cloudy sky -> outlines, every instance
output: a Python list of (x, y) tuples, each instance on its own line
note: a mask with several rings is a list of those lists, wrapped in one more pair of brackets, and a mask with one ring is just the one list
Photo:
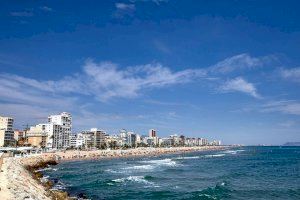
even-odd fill
[(34, 124), (46, 121), (48, 115), (65, 111), (73, 113), (74, 131), (96, 127), (115, 133), (122, 127), (144, 135), (150, 127), (157, 129), (160, 137), (175, 133), (190, 136), (222, 139), (223, 143), (258, 144), (280, 144), (290, 141), (300, 141), (300, 20), (299, 3), (295, 1), (285, 1), (281, 3), (270, 1), (215, 1), (129, 0), (127, 1), (1, 1), (0, 12), (0, 115), (8, 115), (15, 118), (15, 128), (21, 128), (25, 124)]

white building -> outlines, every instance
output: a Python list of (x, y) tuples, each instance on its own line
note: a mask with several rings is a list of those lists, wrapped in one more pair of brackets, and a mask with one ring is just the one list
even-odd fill
[(77, 135), (75, 134), (70, 134), (69, 139), (69, 143), (70, 147), (78, 147), (76, 146), (77, 142)]
[[(106, 133), (102, 130), (98, 130), (97, 128), (93, 128), (90, 130), (86, 131), (82, 131), (82, 132), (77, 134), (76, 137), (76, 142), (74, 141), (72, 143), (75, 147), (94, 148), (105, 148), (106, 144)], [(75, 140), (75, 137), (72, 136), (72, 140)]]
[(157, 134), (155, 129), (150, 129), (149, 132), (149, 137), (157, 137)]
[[(48, 120), (49, 124), (54, 125), (59, 125), (57, 126), (52, 126), (53, 129), (55, 129), (52, 136), (53, 136), (52, 141), (53, 142), (52, 147), (55, 148), (66, 148), (70, 146), (69, 143), (69, 137), (71, 133), (72, 129), (72, 119), (71, 114), (66, 112), (62, 112), (61, 114), (57, 115), (50, 115), (48, 118)], [(50, 139), (49, 142), (51, 141)]]
[(168, 137), (166, 138), (159, 138), (159, 146), (164, 147), (172, 146), (172, 138)]
[(180, 139), (178, 135), (176, 134), (172, 134), (174, 135), (170, 135), (170, 137), (172, 140), (172, 146), (179, 146), (180, 142)]
[(127, 145), (131, 147), (136, 147), (136, 134), (133, 132), (127, 132)]
[(15, 144), (14, 138), (13, 123), (14, 122), (13, 118), (9, 117), (4, 117), (0, 116), (0, 147), (7, 146), (11, 146)]

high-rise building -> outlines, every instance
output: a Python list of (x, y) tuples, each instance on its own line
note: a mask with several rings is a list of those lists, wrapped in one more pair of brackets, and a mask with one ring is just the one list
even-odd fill
[(5, 146), (13, 146), (15, 143), (14, 137), (13, 124), (13, 118), (9, 117), (4, 117), (0, 116), (0, 147)]
[(53, 148), (65, 148), (69, 147), (69, 139), (72, 129), (72, 118), (71, 114), (66, 112), (62, 112), (61, 114), (57, 115), (50, 115), (48, 118), (48, 120), (49, 124), (56, 125), (58, 125), (54, 127), (54, 126), (51, 128), (57, 129), (53, 132), (53, 144)]
[(94, 142), (93, 146), (97, 148), (104, 148), (104, 145), (106, 145), (105, 139), (105, 135), (106, 135), (105, 131), (101, 130), (99, 130), (96, 128), (92, 128), (91, 131), (93, 134), (93, 142)]
[(133, 132), (127, 132), (127, 145), (131, 147), (136, 147), (136, 134)]
[(149, 137), (156, 137), (157, 133), (156, 135), (156, 130), (152, 129), (150, 129), (149, 132)]

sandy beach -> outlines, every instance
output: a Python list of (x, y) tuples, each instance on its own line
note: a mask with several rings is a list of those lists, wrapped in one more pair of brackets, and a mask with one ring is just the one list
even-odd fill
[(163, 154), (178, 153), (213, 150), (221, 150), (229, 147), (221, 146), (205, 146), (201, 147), (184, 147), (162, 148), (140, 148), (124, 150), (105, 150), (83, 151), (72, 150), (68, 151), (51, 153), (45, 153), (29, 157), (17, 158), (1, 158), (0, 165), (1, 169), (0, 178), (0, 200), (10, 200), (33, 199), (31, 200), (53, 199), (49, 191), (42, 185), (40, 181), (33, 178), (31, 173), (27, 170), (27, 166), (33, 166), (39, 164), (37, 163), (52, 161), (62, 161), (77, 160), (92, 159), (115, 158), (127, 157), (142, 156), (151, 156)]

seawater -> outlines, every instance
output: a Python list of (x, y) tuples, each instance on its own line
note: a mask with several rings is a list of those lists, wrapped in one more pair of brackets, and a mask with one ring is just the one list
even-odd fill
[(64, 162), (54, 167), (54, 170), (45, 170), (44, 174), (56, 183), (55, 188), (64, 189), (74, 196), (84, 194), (91, 199), (193, 199), (213, 200), (224, 199), (266, 199), (270, 200), (277, 199), (283, 200), (290, 199), (300, 200), (300, 147), (242, 147), (228, 150), (216, 151), (197, 152), (182, 154), (165, 155), (153, 157), (101, 160), (80, 161)]

